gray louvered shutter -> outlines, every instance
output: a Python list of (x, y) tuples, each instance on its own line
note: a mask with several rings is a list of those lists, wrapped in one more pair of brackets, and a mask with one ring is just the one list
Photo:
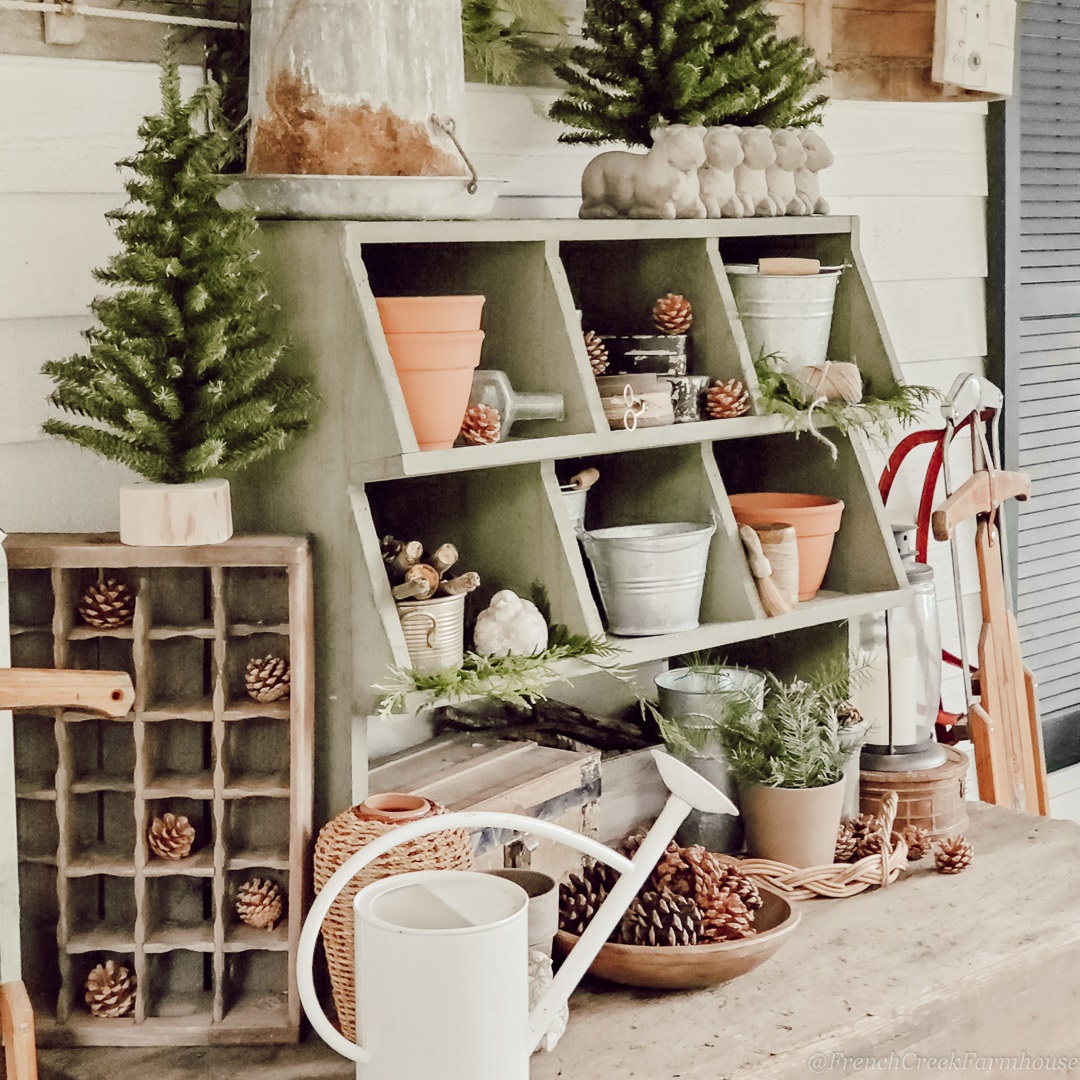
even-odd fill
[(1027, 0), (1022, 4), (1019, 70), (1020, 230), (1018, 465), (1033, 476), (1033, 501), (1019, 513), (1017, 608), (1024, 654), (1040, 685), (1040, 701), (1044, 719), (1080, 710), (1080, 0)]

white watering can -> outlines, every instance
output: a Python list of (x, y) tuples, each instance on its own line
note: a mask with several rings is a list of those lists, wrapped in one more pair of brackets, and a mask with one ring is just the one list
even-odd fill
[[(738, 814), (737, 809), (723, 793), (685, 764), (655, 749), (652, 754), (671, 796), (631, 860), (595, 841), (555, 824), (525, 816), (493, 812), (457, 812), (404, 824), (364, 847), (338, 869), (315, 899), (300, 936), (297, 958), (300, 1000), (317, 1033), (338, 1053), (357, 1062), (357, 1080), (528, 1080), (530, 1056), (645, 882), (688, 812)], [(618, 880), (530, 1016), (528, 1005), (527, 894), (518, 884), (496, 877), (465, 871), (423, 871), (386, 877), (363, 888), (355, 898), (357, 1011), (357, 1043), (350, 1042), (330, 1022), (319, 1004), (311, 972), (321, 925), (338, 895), (358, 871), (399, 844), (442, 830), (497, 828), (561, 841), (620, 872)]]

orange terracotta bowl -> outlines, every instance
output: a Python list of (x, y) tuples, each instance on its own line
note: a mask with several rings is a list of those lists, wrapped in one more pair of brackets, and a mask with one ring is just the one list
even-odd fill
[(799, 602), (813, 599), (822, 584), (832, 552), (835, 534), (839, 530), (844, 503), (838, 499), (817, 495), (777, 492), (757, 492), (729, 495), (729, 501), (738, 524), (757, 525), (785, 523), (795, 527), (799, 560)]
[(478, 331), (481, 325), (481, 311), (486, 298), (481, 295), (442, 295), (444, 296), (387, 297), (375, 298), (384, 333), (440, 333)]
[[(590, 974), (621, 985), (641, 988), (674, 990), (701, 989), (724, 983), (751, 971), (773, 956), (792, 934), (800, 921), (800, 914), (786, 897), (775, 891), (759, 885), (763, 903), (754, 920), (759, 932), (751, 938), (703, 945), (670, 947), (649, 947), (606, 943), (589, 968)], [(579, 940), (576, 936), (560, 930), (555, 939), (555, 951), (564, 957)]]

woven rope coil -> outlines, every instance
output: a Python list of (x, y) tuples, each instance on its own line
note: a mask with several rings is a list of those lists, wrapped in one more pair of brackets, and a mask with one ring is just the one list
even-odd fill
[(852, 864), (841, 863), (805, 868), (799, 868), (771, 860), (720, 856), (726, 862), (736, 866), (755, 881), (781, 892), (790, 899), (807, 899), (815, 897), (843, 898), (855, 895), (875, 886), (883, 887), (894, 881), (907, 864), (908, 845), (902, 837), (893, 831), (898, 802), (896, 794), (890, 791), (884, 799), (878, 817), (882, 824), (882, 835), (892, 839), (878, 854), (869, 855)]
[[(335, 1004), (342, 1032), (351, 1042), (356, 1039), (355, 968), (353, 900), (360, 889), (377, 880), (401, 873), (424, 870), (467, 870), (472, 868), (472, 856), (468, 833), (462, 829), (428, 835), (400, 845), (362, 869), (349, 883), (334, 902), (322, 926), (322, 934)], [(358, 816), (357, 808), (350, 808), (329, 821), (319, 833), (314, 852), (314, 883), (317, 894), (337, 869), (352, 855), (397, 826)], [(432, 811), (424, 817), (447, 813), (447, 808), (432, 802)]]

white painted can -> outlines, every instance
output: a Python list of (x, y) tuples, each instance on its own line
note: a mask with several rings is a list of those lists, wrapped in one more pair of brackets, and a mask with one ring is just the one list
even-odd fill
[(498, 877), (466, 871), (424, 871), (393, 876), (367, 886), (355, 898), (358, 1041), (371, 1057), (359, 1071), (365, 1080), (529, 1080), (528, 944), (528, 896), (517, 883)]
[(805, 365), (822, 364), (826, 360), (837, 286), (843, 268), (823, 268), (819, 274), (803, 275), (759, 274), (757, 266), (749, 264), (727, 264), (726, 269), (751, 356), (755, 360), (764, 355), (780, 356), (784, 370), (792, 371)]

